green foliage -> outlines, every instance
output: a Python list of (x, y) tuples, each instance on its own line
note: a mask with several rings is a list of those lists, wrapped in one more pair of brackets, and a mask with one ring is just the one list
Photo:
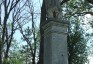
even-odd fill
[[(82, 25), (84, 24), (81, 23), (82, 21), (85, 22), (84, 18), (81, 17), (83, 17), (87, 14), (91, 14), (92, 15), (93, 8), (93, 4), (91, 4), (86, 0), (69, 0), (68, 2), (63, 4), (62, 6), (62, 10), (63, 18), (64, 18), (69, 21), (69, 24), (70, 22), (68, 33), (69, 31), (68, 36), (68, 43), (69, 57), (69, 64), (83, 64), (88, 63), (88, 52), (89, 54), (87, 47), (88, 40), (86, 36), (85, 37), (85, 32), (83, 30)], [(89, 23), (93, 24), (93, 22), (91, 22)], [(92, 24), (91, 26), (93, 26)]]
[[(86, 40), (85, 40), (83, 35), (83, 31), (80, 26), (79, 21), (75, 21), (74, 26), (73, 26), (68, 27), (70, 28), (68, 38), (68, 43), (69, 57), (69, 64), (83, 64), (88, 63), (88, 59), (87, 56), (88, 58), (87, 48), (86, 50), (87, 45)], [(72, 30), (72, 28), (73, 28), (73, 29)]]
[(24, 58), (23, 54), (20, 53), (21, 47), (19, 43), (14, 39), (13, 40), (9, 51), (9, 55), (7, 59), (4, 59), (4, 60), (3, 64), (23, 64), (24, 60)]
[[(31, 63), (32, 58), (33, 60), (33, 55), (35, 52), (35, 59), (36, 57), (35, 62), (39, 61), (38, 60), (39, 52), (39, 46), (40, 42), (39, 44), (40, 40), (40, 34), (38, 33), (40, 33), (38, 28), (35, 27), (35, 34), (34, 32), (35, 36), (34, 36), (32, 31), (33, 29), (29, 27), (27, 27), (23, 32), (25, 36), (26, 37), (21, 37), (23, 38), (21, 39), (27, 43), (27, 45), (23, 45), (21, 50), (20, 51), (22, 55), (23, 53), (26, 59), (26, 62)], [(36, 52), (33, 51), (36, 50)], [(35, 47), (36, 47), (36, 48), (35, 49)]]
[(11, 58), (9, 62), (9, 64), (23, 64), (23, 61), (19, 59), (15, 58)]
[(9, 59), (4, 59), (4, 60), (3, 64), (10, 64)]

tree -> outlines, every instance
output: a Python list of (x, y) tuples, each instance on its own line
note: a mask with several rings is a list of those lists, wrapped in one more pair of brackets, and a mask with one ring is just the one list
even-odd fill
[[(26, 53), (30, 53), (30, 57), (32, 61), (31, 63), (34, 64), (36, 63), (37, 50), (38, 38), (37, 39), (38, 34), (37, 29), (34, 27), (36, 27), (34, 19), (35, 19), (35, 14), (39, 14), (37, 13), (35, 13), (34, 10), (33, 3), (29, 0), (27, 0), (26, 4), (26, 8), (29, 10), (24, 11), (27, 13), (28, 17), (24, 17), (25, 19), (25, 23), (26, 21), (31, 25), (29, 26), (25, 29), (23, 29), (23, 27), (21, 23), (20, 23), (22, 19), (23, 22), (24, 20), (22, 17), (20, 21), (19, 19), (18, 24), (20, 32), (22, 35), (23, 40), (27, 43), (27, 48), (25, 50)], [(30, 52), (27, 52), (27, 50), (28, 48)], [(19, 17), (21, 17), (20, 15)]]
[[(69, 64), (83, 64), (88, 63), (88, 55), (87, 46), (87, 42), (84, 36), (85, 35), (85, 31), (84, 33), (82, 26), (80, 26), (84, 24), (80, 22), (85, 21), (81, 19), (83, 18), (81, 17), (83, 17), (87, 14), (92, 14), (92, 12), (88, 9), (91, 9), (92, 6), (87, 2), (89, 1), (77, 0), (69, 0), (69, 1), (63, 4), (62, 6), (63, 8), (62, 7), (63, 16), (64, 18), (62, 19), (66, 18), (65, 19), (69, 20), (70, 25), (68, 29), (69, 29), (68, 32), (68, 49), (69, 53), (68, 54), (69, 58), (68, 61), (69, 59)], [(68, 5), (65, 4), (68, 3)], [(65, 6), (65, 11), (64, 9)]]
[[(1, 52), (2, 48), (1, 50), (2, 45), (1, 42), (2, 44), (1, 39), (1, 28), (2, 30), (1, 25), (1, 2), (0, 5), (0, 59), (2, 59), (2, 54), (1, 56), (2, 50)], [(0, 60), (1, 64), (2, 62), (2, 60)]]
[[(10, 28), (11, 27), (9, 31), (8, 30), (9, 27), (7, 27), (8, 22), (9, 24), (8, 20), (11, 13), (14, 8), (16, 7), (20, 0), (15, 0), (17, 1), (12, 0), (14, 1), (8, 0), (2, 0), (2, 5), (0, 3), (0, 7), (1, 6), (3, 6), (4, 12), (4, 16), (2, 20), (3, 21), (0, 21), (2, 28), (2, 32), (1, 30), (2, 33), (0, 43), (0, 60), (1, 64), (2, 64), (2, 60), (3, 58), (2, 57), (3, 47), (6, 46), (5, 53), (4, 57), (5, 56), (4, 58), (7, 59), (9, 50), (11, 43), (11, 42), (13, 38), (14, 30), (14, 22), (9, 23), (11, 24)], [(3, 11), (2, 9), (1, 11)]]
[(11, 46), (9, 52), (8, 63), (11, 64), (24, 64), (25, 58), (25, 54), (21, 53), (22, 52), (21, 49), (22, 51), (22, 46), (20, 42), (17, 42), (16, 38), (15, 40), (14, 38), (11, 44)]
[[(32, 29), (28, 27), (29, 28), (27, 28), (23, 31), (21, 27), (20, 29), (20, 33), (21, 31), (23, 42), (24, 40), (27, 44), (28, 45), (24, 45), (22, 51), (25, 51), (21, 53), (27, 54), (26, 55), (26, 62), (28, 63), (32, 63), (33, 64), (37, 63), (38, 54), (39, 44), (39, 31), (37, 30), (35, 30), (35, 39), (37, 40), (34, 40), (33, 32), (31, 31)], [(28, 61), (31, 60), (33, 61)]]
[[(69, 64), (77, 64), (75, 63), (79, 64), (83, 64), (88, 63), (88, 58), (87, 47), (86, 49), (87, 45), (86, 40), (84, 38), (82, 29), (80, 27), (79, 22), (75, 21), (75, 26), (73, 27), (74, 26), (70, 27), (68, 38), (68, 44), (69, 56), (68, 54), (69, 58), (68, 56)], [(70, 28), (74, 27), (73, 28), (73, 29)]]
[[(59, 4), (63, 5), (63, 4), (68, 2), (69, 1), (71, 0), (64, 0)], [(91, 0), (86, 0), (87, 2), (93, 4), (93, 1)]]

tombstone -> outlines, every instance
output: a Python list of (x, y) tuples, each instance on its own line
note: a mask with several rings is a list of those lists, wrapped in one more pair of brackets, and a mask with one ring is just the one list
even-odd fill
[[(44, 64), (68, 64), (68, 59), (67, 44), (67, 34), (68, 22), (65, 21), (64, 23), (64, 20), (61, 20), (61, 16), (59, 19), (59, 15), (54, 15), (54, 12), (55, 14), (57, 10), (58, 13), (62, 13), (61, 12), (58, 8), (57, 9), (58, 5), (59, 2), (56, 1), (60, 1), (58, 0), (46, 0), (46, 4), (47, 8), (46, 10), (48, 15), (48, 17), (46, 21), (46, 25), (45, 23), (42, 28), (44, 29)], [(57, 3), (54, 3), (57, 5), (55, 5), (51, 3), (54, 1), (57, 2)], [(52, 6), (49, 7), (50, 2), (52, 5)]]

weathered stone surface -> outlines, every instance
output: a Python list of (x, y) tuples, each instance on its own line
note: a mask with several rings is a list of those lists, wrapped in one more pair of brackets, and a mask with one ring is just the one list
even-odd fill
[(60, 2), (61, 4), (62, 0), (45, 0), (47, 8), (51, 8), (56, 6), (60, 6)]
[(68, 64), (68, 60), (67, 49), (67, 30), (68, 24), (64, 23), (65, 24), (62, 23), (51, 21), (49, 22), (43, 27), (44, 31), (44, 64)]
[(46, 6), (46, 14), (47, 18), (46, 16), (46, 22), (43, 26), (44, 32), (44, 64), (68, 64), (68, 60), (67, 47), (67, 29), (68, 25), (67, 21), (63, 21), (60, 19), (64, 18), (62, 16), (60, 5), (60, 2), (63, 0), (45, 0)]
[(61, 0), (45, 0), (46, 6), (47, 17), (49, 18), (53, 18), (53, 12), (55, 12), (55, 14), (58, 18), (62, 18), (61, 15), (62, 17), (61, 12), (60, 4)]

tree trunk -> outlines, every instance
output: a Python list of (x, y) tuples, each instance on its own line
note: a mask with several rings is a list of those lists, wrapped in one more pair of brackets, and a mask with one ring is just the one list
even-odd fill
[(35, 63), (36, 51), (36, 43), (35, 32), (35, 28), (34, 24), (35, 26), (34, 19), (34, 13), (32, 13), (32, 27), (33, 31), (32, 29), (34, 41), (34, 51), (33, 55), (32, 64), (36, 64)]
[(10, 46), (7, 45), (6, 51), (5, 54), (5, 59), (9, 58), (8, 57), (8, 54)]
[[(0, 63), (2, 64), (2, 46), (1, 35), (0, 36)], [(0, 27), (1, 25), (1, 3), (0, 5)], [(0, 32), (1, 34), (1, 30)]]
[[(8, 39), (6, 39), (7, 47), (5, 53), (4, 61), (5, 60), (7, 60), (8, 58), (8, 54), (11, 44), (13, 38), (14, 30), (14, 20), (12, 23), (11, 36), (9, 40), (7, 37), (8, 37), (7, 34), (8, 36), (7, 32), (8, 32), (6, 27), (6, 38)], [(6, 62), (7, 61), (5, 61), (5, 62)], [(7, 64), (8, 64), (8, 63), (7, 62)]]
[(35, 64), (35, 57), (33, 57), (32, 62), (32, 64)]
[(10, 44), (8, 45), (7, 46), (5, 54), (4, 60), (3, 64), (9, 64), (9, 62), (7, 62), (9, 57), (8, 54), (10, 46)]
[(2, 43), (0, 39), (0, 64), (2, 64)]

